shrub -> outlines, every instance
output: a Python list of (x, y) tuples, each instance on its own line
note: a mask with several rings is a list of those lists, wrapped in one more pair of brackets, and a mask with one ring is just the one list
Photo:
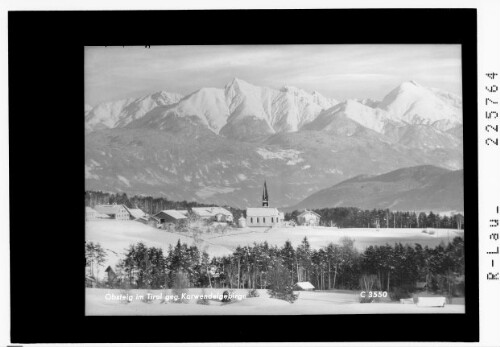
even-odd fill
[(398, 301), (401, 299), (405, 299), (410, 298), (412, 297), (411, 288), (412, 287), (406, 286), (402, 286), (400, 287), (395, 287), (392, 292), (389, 293), (391, 300)]
[(206, 296), (205, 290), (203, 287), (202, 291), (201, 296), (197, 301), (196, 303), (198, 304), (205, 305), (209, 305), (210, 303), (210, 302)]
[(247, 297), (251, 298), (252, 297), (259, 297), (259, 294), (257, 290), (255, 289), (250, 289), (248, 292)]
[(374, 298), (372, 297), (365, 296), (365, 297), (360, 296), (359, 298), (359, 302), (362, 303), (370, 303), (374, 302)]

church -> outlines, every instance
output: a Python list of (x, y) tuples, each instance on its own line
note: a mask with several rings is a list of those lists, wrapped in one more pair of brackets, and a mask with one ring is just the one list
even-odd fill
[(264, 184), (262, 198), (262, 207), (252, 208), (247, 208), (246, 213), (246, 227), (268, 227), (281, 226), (284, 220), (284, 214), (278, 211), (278, 209), (269, 207), (269, 197), (267, 189), (267, 185), (265, 181)]

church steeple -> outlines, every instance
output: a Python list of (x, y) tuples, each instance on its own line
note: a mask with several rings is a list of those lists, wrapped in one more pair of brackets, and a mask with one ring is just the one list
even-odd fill
[(264, 207), (268, 207), (268, 201), (269, 201), (267, 189), (266, 180), (264, 183), (262, 199), (262, 206)]

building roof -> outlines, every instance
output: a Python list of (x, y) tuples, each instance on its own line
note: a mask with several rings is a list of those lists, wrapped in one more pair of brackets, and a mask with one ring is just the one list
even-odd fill
[(315, 287), (309, 282), (298, 282), (297, 281), (296, 286), (301, 288), (302, 289), (314, 289)]
[(245, 217), (241, 216), (238, 220), (246, 220)]
[(298, 217), (302, 216), (306, 214), (313, 214), (317, 216), (318, 217), (322, 217), (319, 214), (313, 211), (309, 210), (306, 210), (304, 211), (298, 215)]
[(163, 210), (161, 211), (154, 216), (158, 216), (158, 214), (163, 213), (170, 216), (171, 217), (175, 219), (184, 219), (188, 218), (180, 211), (176, 210)]
[(133, 218), (138, 219), (145, 216), (146, 215), (145, 212), (138, 208), (133, 209), (128, 207), (124, 206), (125, 208), (130, 214)]
[(262, 207), (260, 208), (247, 208), (246, 213), (247, 217), (269, 217), (280, 216), (281, 213), (276, 208)]
[(110, 214), (114, 214), (118, 213), (120, 208), (125, 207), (122, 205), (118, 205), (115, 204), (111, 205), (97, 205), (93, 208), (99, 213), (108, 215)]
[(96, 213), (98, 212), (90, 207), (86, 206), (85, 208), (85, 212), (88, 213)]
[(192, 212), (201, 217), (213, 217), (217, 215), (217, 214), (221, 214), (227, 216), (232, 216), (232, 213), (226, 209), (221, 207), (192, 207)]

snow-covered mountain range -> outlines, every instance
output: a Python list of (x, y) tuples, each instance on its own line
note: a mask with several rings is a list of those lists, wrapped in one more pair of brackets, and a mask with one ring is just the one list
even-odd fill
[(137, 119), (139, 119), (152, 110), (160, 106), (175, 104), (181, 100), (182, 95), (175, 93), (170, 93), (165, 91), (161, 91), (156, 93), (135, 99), (134, 98), (124, 99), (102, 103), (94, 107), (87, 104), (85, 106), (85, 124), (87, 130), (97, 130), (101, 129), (122, 127)]
[(462, 169), (462, 103), (460, 97), (447, 92), (423, 86), (413, 81), (403, 83), (391, 91), (380, 101), (370, 99), (337, 101), (315, 92), (308, 92), (288, 85), (279, 89), (256, 86), (236, 78), (221, 88), (202, 88), (186, 96), (165, 91), (135, 99), (127, 99), (85, 107), (86, 141), (86, 175), (87, 189), (96, 189), (162, 196), (175, 199), (222, 203), (241, 207), (258, 202), (258, 190), (264, 179), (271, 183), (273, 206), (292, 206), (316, 191), (329, 187), (343, 180), (361, 174), (378, 174), (405, 167), (430, 164), (453, 170)]

